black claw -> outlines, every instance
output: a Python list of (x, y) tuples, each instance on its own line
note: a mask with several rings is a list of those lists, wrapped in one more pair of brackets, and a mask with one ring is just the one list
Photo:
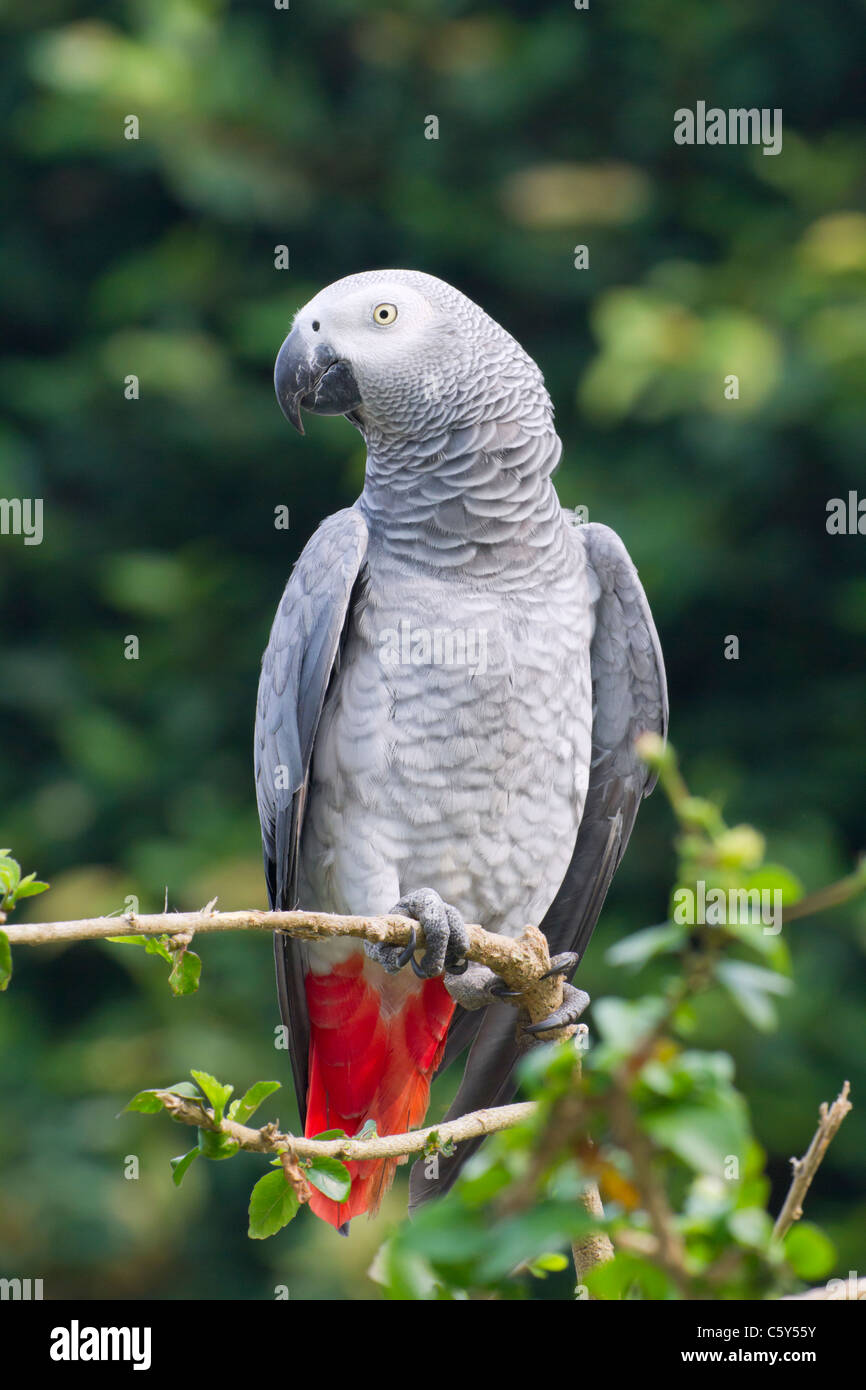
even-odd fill
[(414, 969), (418, 972), (414, 957), (416, 946), (417, 934), (415, 926), (410, 929), (410, 939), (408, 944), (396, 959), (396, 964), (397, 968), (402, 968), (411, 961)]
[(453, 965), (446, 964), (446, 973), (453, 975), (461, 975), (465, 974), (469, 967), (470, 963), (468, 959), (461, 959)]
[[(409, 962), (416, 977), (422, 980), (429, 978), (424, 969), (418, 963), (412, 954), (409, 959)], [(406, 964), (405, 960), (402, 964)]]
[(562, 965), (553, 967), (538, 978), (544, 980), (559, 975), (566, 975), (574, 968), (570, 965)]
[(520, 998), (522, 995), (522, 991), (517, 991), (511, 990), (503, 983), (492, 985), (488, 992), (498, 998)]
[(549, 1018), (539, 1023), (525, 1026), (523, 1031), (529, 1034), (538, 1034), (542, 1032), (564, 1027), (569, 1026), (572, 1020), (566, 1019), (565, 1020), (557, 1019), (555, 1015), (551, 1015)]
[(559, 963), (551, 965), (551, 969), (546, 972), (539, 978), (546, 979), (558, 975), (564, 975), (568, 974), (575, 969), (580, 959), (579, 954), (569, 952), (559, 959)]

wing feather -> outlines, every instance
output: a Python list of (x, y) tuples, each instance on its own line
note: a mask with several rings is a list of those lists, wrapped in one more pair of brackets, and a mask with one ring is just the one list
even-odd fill
[[(297, 562), (280, 602), (262, 663), (254, 736), (256, 788), (269, 902), (272, 909), (291, 910), (298, 905), (298, 857), (315, 738), (331, 677), (339, 662), (341, 646), (362, 572), (367, 548), (367, 527), (360, 513), (353, 508), (333, 514), (316, 531)], [(280, 1013), (288, 1032), (290, 1055), (300, 1115), (304, 1120), (308, 1080), (309, 1024), (304, 986), (303, 946), (299, 942), (275, 934), (274, 943)]]

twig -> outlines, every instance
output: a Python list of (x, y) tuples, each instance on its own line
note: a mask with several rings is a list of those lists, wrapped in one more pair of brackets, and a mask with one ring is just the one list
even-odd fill
[[(578, 1285), (593, 1268), (614, 1258), (615, 1252), (612, 1242), (604, 1230), (596, 1230), (579, 1237), (572, 1243), (572, 1253)], [(604, 1220), (604, 1210), (597, 1184), (593, 1182), (581, 1194), (579, 1201), (589, 1215), (599, 1220)]]
[(653, 1167), (654, 1151), (651, 1141), (639, 1128), (631, 1107), (627, 1090), (621, 1078), (615, 1078), (609, 1101), (609, 1110), (612, 1129), (618, 1141), (631, 1157), (633, 1166), (633, 1180), (639, 1193), (657, 1243), (656, 1258), (660, 1266), (670, 1276), (683, 1298), (691, 1298), (691, 1286), (685, 1263), (685, 1254), (682, 1241), (676, 1229), (674, 1216), (671, 1210), (663, 1183), (658, 1178)]
[[(414, 927), (419, 951), (425, 946), (422, 925), (404, 916), (349, 916), (308, 911), (279, 911), (249, 910), (217, 913), (210, 902), (202, 911), (147, 914), (128, 913), (120, 917), (99, 917), (50, 923), (13, 924), (4, 928), (11, 945), (45, 945), (135, 935), (164, 935), (189, 942), (195, 934), (241, 930), (278, 931), (299, 939), (319, 940), (346, 936), (378, 944), (407, 945)], [(521, 937), (515, 939), (487, 931), (479, 924), (466, 924), (470, 942), (467, 959), (485, 965), (522, 996), (515, 1002), (532, 1022), (540, 1022), (561, 1007), (564, 981), (560, 975), (544, 978), (551, 965), (546, 937), (535, 925), (526, 926)], [(574, 1031), (572, 1027), (549, 1032), (545, 1038), (554, 1042)]]
[[(343, 935), (362, 938), (379, 943), (408, 944), (412, 920), (398, 916), (340, 916), (317, 912), (252, 910), (217, 912), (209, 905), (197, 912), (167, 912), (151, 914), (127, 913), (121, 916), (105, 916), (49, 923), (11, 924), (4, 928), (11, 945), (45, 945), (132, 935), (174, 935), (181, 931), (199, 934), (240, 930), (283, 931), (290, 935), (305, 939), (319, 939)], [(481, 927), (471, 927), (469, 933), (482, 931)], [(424, 940), (419, 928), (419, 944)]]
[(852, 874), (832, 884), (811, 893), (784, 908), (782, 918), (784, 924), (802, 917), (822, 912), (844, 904), (862, 892), (866, 881), (866, 859), (862, 859)]
[(794, 1222), (803, 1216), (802, 1203), (826, 1151), (845, 1117), (853, 1107), (849, 1100), (850, 1086), (846, 1079), (836, 1100), (829, 1106), (823, 1101), (820, 1107), (820, 1118), (818, 1128), (806, 1153), (801, 1159), (791, 1158), (793, 1173), (792, 1182), (774, 1227), (773, 1235), (775, 1239), (782, 1239)]
[(200, 1102), (168, 1091), (160, 1091), (156, 1094), (173, 1118), (185, 1124), (223, 1134), (235, 1140), (241, 1149), (259, 1153), (292, 1154), (297, 1158), (332, 1157), (347, 1161), (361, 1161), (393, 1158), (424, 1151), (434, 1136), (438, 1143), (458, 1143), (511, 1128), (529, 1118), (535, 1112), (535, 1101), (472, 1112), (456, 1120), (397, 1135), (325, 1140), (304, 1138), (281, 1132), (273, 1123), (256, 1130), (225, 1118), (218, 1122), (214, 1120), (213, 1111)]

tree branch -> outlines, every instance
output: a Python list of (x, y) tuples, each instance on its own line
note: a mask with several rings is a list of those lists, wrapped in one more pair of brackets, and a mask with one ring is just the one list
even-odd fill
[(273, 1123), (256, 1130), (225, 1118), (216, 1123), (212, 1110), (200, 1102), (168, 1091), (157, 1091), (157, 1095), (167, 1111), (179, 1122), (225, 1135), (237, 1142), (240, 1148), (251, 1152), (277, 1154), (287, 1153), (299, 1159), (331, 1157), (346, 1161), (362, 1161), (392, 1158), (423, 1152), (434, 1135), (439, 1144), (460, 1142), (512, 1128), (531, 1116), (536, 1108), (535, 1101), (476, 1111), (449, 1122), (397, 1135), (319, 1140), (304, 1138), (281, 1132)]
[[(425, 945), (422, 925), (404, 916), (349, 916), (301, 910), (285, 911), (249, 910), (219, 913), (210, 904), (198, 912), (128, 913), (120, 917), (99, 917), (50, 923), (10, 924), (3, 928), (11, 945), (47, 945), (134, 935), (179, 937), (187, 946), (194, 935), (239, 930), (278, 932), (303, 940), (320, 940), (346, 936), (379, 944), (406, 946), (414, 927), (419, 952)], [(521, 937), (515, 939), (487, 931), (479, 924), (467, 924), (470, 941), (468, 959), (486, 966), (522, 996), (515, 1002), (528, 1016), (528, 1022), (540, 1022), (561, 1007), (563, 979), (559, 975), (543, 978), (551, 966), (547, 939), (537, 927), (527, 924)], [(574, 1027), (548, 1032), (546, 1040), (555, 1041), (573, 1034)]]
[(802, 1203), (826, 1151), (846, 1116), (853, 1107), (849, 1100), (850, 1086), (846, 1079), (836, 1100), (828, 1107), (827, 1102), (822, 1102), (819, 1113), (820, 1117), (818, 1128), (806, 1153), (801, 1159), (791, 1158), (793, 1173), (791, 1185), (774, 1227), (773, 1237), (781, 1240), (794, 1222), (803, 1216)]

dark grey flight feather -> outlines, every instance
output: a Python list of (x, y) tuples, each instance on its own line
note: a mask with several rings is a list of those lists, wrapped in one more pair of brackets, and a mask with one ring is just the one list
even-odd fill
[[(642, 798), (650, 794), (656, 780), (634, 751), (635, 738), (645, 730), (667, 735), (668, 705), (664, 666), (657, 632), (635, 567), (620, 537), (607, 526), (594, 523), (577, 527), (575, 534), (583, 544), (595, 620), (591, 651), (593, 699), (592, 760), (588, 791), (574, 850), (566, 875), (540, 926), (548, 938), (551, 956), (571, 950), (583, 959), (614, 874), (624, 854)], [(445, 1067), (474, 1039), (463, 1081), (445, 1119), (451, 1120), (476, 1109), (507, 1103), (515, 1090), (514, 1071), (519, 1055), (514, 1033), (514, 1010), (494, 1003), (479, 1016), (460, 1010), (450, 1032), (441, 1067)], [(460, 1145), (452, 1158), (439, 1157), (439, 1178), (428, 1179), (423, 1160), (413, 1166), (410, 1183), (410, 1210), (449, 1189), (481, 1140)]]
[[(342, 640), (361, 579), (367, 548), (367, 526), (359, 511), (348, 508), (329, 517), (314, 534), (294, 568), (281, 600), (263, 659), (255, 726), (255, 777), (269, 902), (272, 909), (293, 910), (298, 904), (298, 856), (314, 742), (330, 680), (339, 663)], [(302, 1125), (305, 1117), (308, 1082), (309, 1026), (303, 976), (302, 945), (289, 937), (274, 936), (280, 1013), (288, 1032), (292, 1069)]]

